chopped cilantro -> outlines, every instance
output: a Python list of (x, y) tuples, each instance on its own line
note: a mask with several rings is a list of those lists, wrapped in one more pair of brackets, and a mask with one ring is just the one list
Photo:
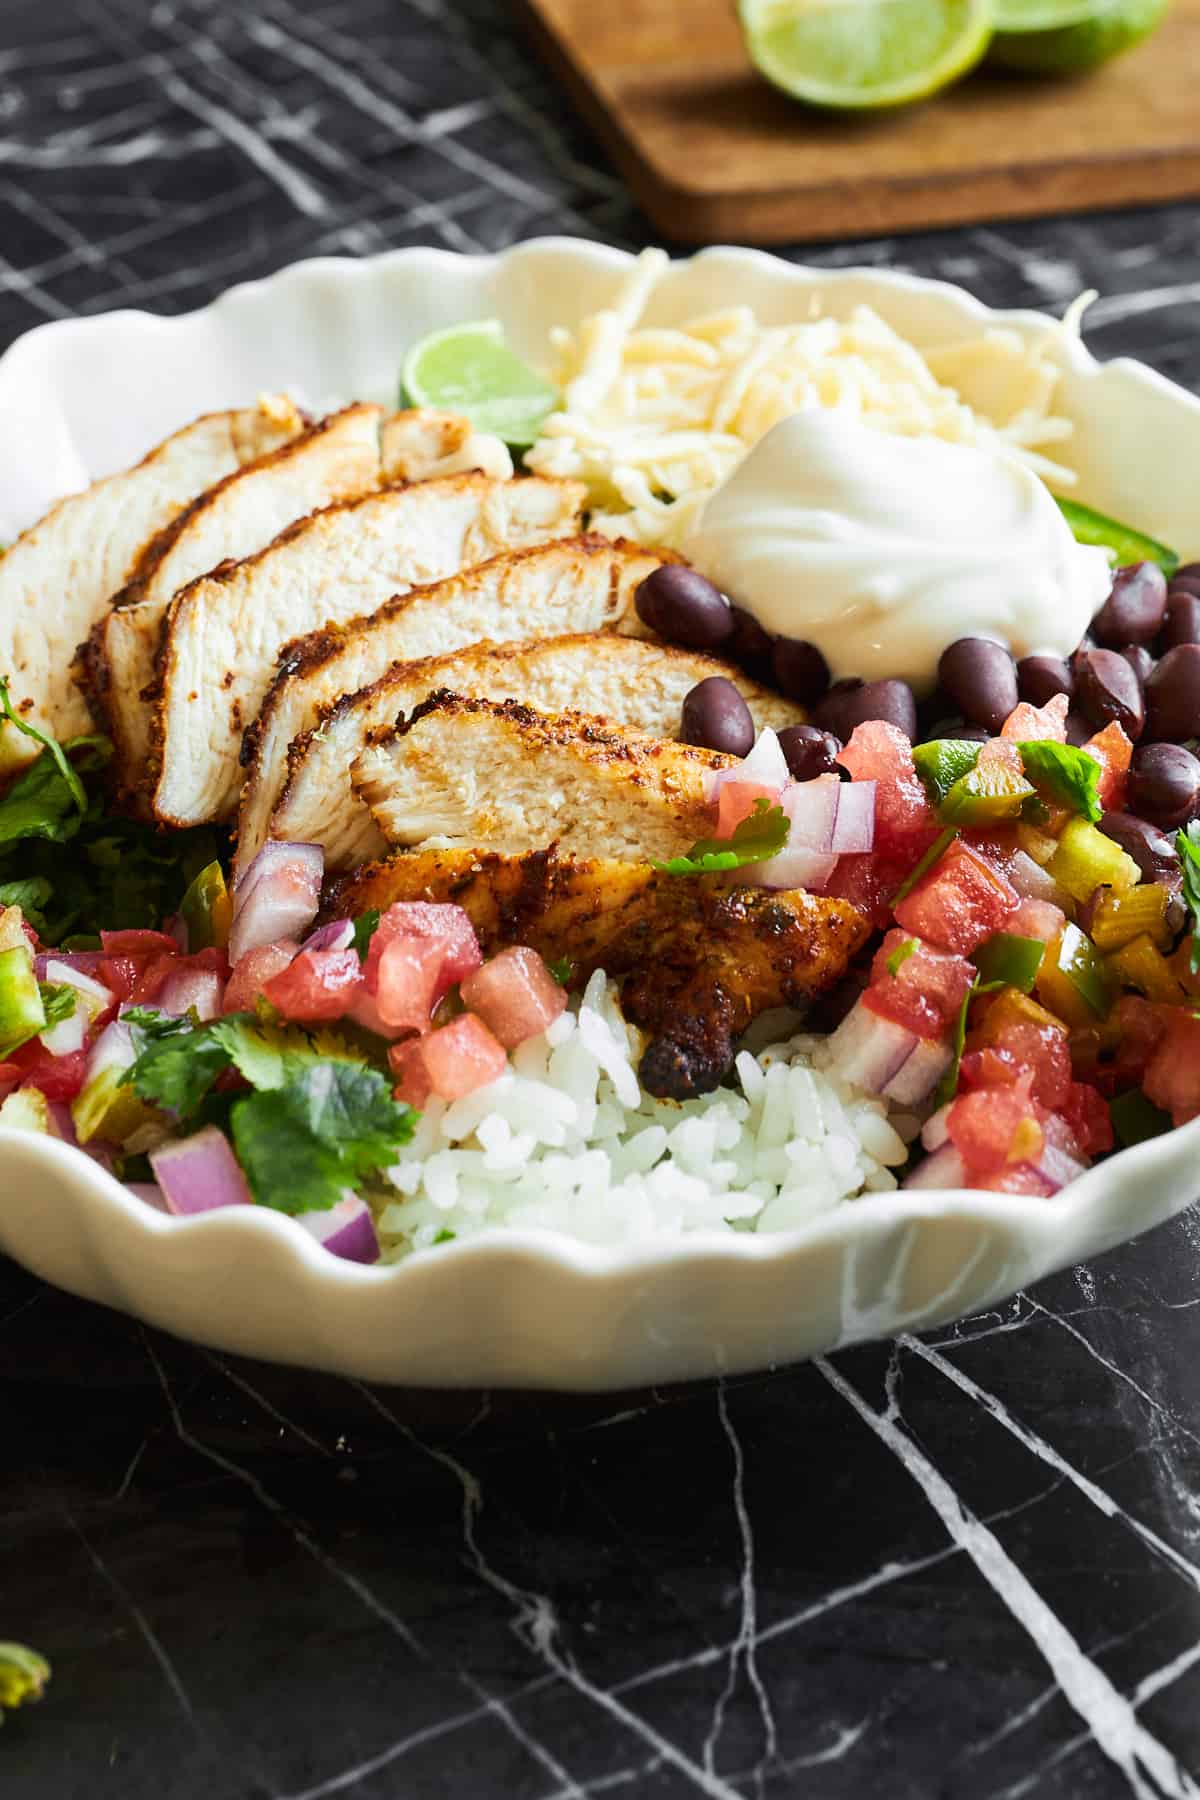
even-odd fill
[(900, 968), (917, 950), (918, 944), (916, 938), (910, 938), (901, 943), (886, 960), (886, 966), (890, 975), (894, 978), (898, 976)]
[(456, 1235), (453, 1231), (446, 1228), (442, 1228), (432, 1241), (433, 1245), (440, 1245), (455, 1240)]
[(764, 796), (755, 801), (753, 812), (742, 820), (728, 839), (703, 839), (696, 842), (687, 853), (666, 862), (653, 862), (655, 868), (672, 875), (686, 875), (720, 872), (769, 860), (782, 850), (788, 839), (790, 821), (780, 806), (771, 804)]
[(379, 909), (369, 909), (358, 917), (354, 922), (353, 948), (357, 951), (361, 963), (366, 961), (370, 943), (380, 922), (381, 915)]
[(952, 1039), (952, 1059), (938, 1084), (933, 1096), (932, 1107), (936, 1111), (953, 1099), (957, 1091), (961, 1062), (964, 1051), (969, 1010), (972, 1000), (984, 994), (996, 991), (1006, 984), (999, 981), (982, 982), (977, 979), (964, 996)]
[(1021, 756), (1025, 774), (1032, 781), (1048, 791), (1055, 800), (1079, 813), (1093, 824), (1102, 817), (1103, 808), (1099, 797), (1100, 765), (1096, 758), (1076, 747), (1047, 740), (1020, 741), (1016, 747)]
[(45, 921), (44, 908), (52, 893), (51, 883), (43, 877), (27, 877), (0, 883), (0, 908), (15, 906), (20, 908), (24, 918), (34, 930), (40, 932)]
[(906, 897), (920, 880), (937, 861), (958, 835), (955, 827), (946, 827), (917, 863), (897, 889), (892, 901), (893, 907)]
[(210, 1027), (197, 1025), (195, 1021), (139, 1008), (128, 1011), (123, 1019), (130, 1027), (137, 1055), (133, 1064), (122, 1074), (121, 1085), (131, 1085), (139, 1099), (171, 1113), (181, 1125), (196, 1118), (215, 1083), (231, 1062), (229, 1053)]
[[(0, 716), (20, 732), (42, 747), (43, 753), (28, 773), (32, 775), (33, 771), (48, 757), (60, 783), (65, 787), (69, 800), (81, 815), (88, 810), (88, 797), (80, 776), (69, 760), (66, 751), (85, 745), (93, 746), (104, 742), (99, 738), (75, 739), (64, 747), (24, 719), (13, 707), (6, 677), (0, 676)], [(13, 796), (12, 789), (3, 802), (6, 809)]]
[(1194, 821), (1176, 834), (1175, 845), (1182, 875), (1182, 894), (1191, 914), (1193, 931), (1191, 945), (1190, 962), (1192, 973), (1200, 973), (1200, 821)]
[(566, 986), (570, 981), (573, 965), (571, 959), (563, 956), (547, 964), (550, 973), (555, 981), (561, 986)]
[(416, 1114), (393, 1097), (388, 1081), (380, 1072), (359, 1063), (329, 1059), (288, 1061), (283, 1084), (238, 1098), (231, 1111), (232, 1135), (238, 1158), (257, 1201), (289, 1213), (326, 1209), (336, 1204), (346, 1190), (394, 1161), (398, 1151), (412, 1136)]
[(68, 984), (40, 983), (39, 988), (46, 1018), (45, 1030), (64, 1022), (74, 1014), (78, 999), (77, 990)]

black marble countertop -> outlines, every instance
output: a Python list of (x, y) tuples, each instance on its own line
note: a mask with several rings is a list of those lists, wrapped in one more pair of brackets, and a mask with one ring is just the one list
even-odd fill
[[(390, 1391), (240, 1362), (179, 1344), (0, 1266), (0, 1634), (34, 1641), (55, 1664), (47, 1700), (11, 1716), (0, 1733), (0, 1790), (7, 1800), (549, 1800), (601, 1795), (913, 1800), (1200, 1796), (1200, 1216), (1195, 1214), (942, 1335), (837, 1355), (831, 1364), (609, 1399)], [(42, 321), (128, 304), (173, 311), (201, 304), (226, 285), (315, 252), (361, 254), (421, 241), (472, 251), (551, 231), (644, 243), (647, 228), (510, 26), (501, 0), (5, 0), (0, 9), (0, 343)], [(1200, 383), (1200, 206), (820, 247), (812, 261), (899, 266), (965, 283), (989, 302), (1060, 308), (1083, 287), (1102, 290), (1087, 329), (1097, 354), (1133, 353), (1185, 383)]]

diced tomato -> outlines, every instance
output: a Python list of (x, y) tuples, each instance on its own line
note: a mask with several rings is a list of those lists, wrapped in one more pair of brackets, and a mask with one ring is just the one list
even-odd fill
[(24, 1079), (24, 1072), (19, 1064), (11, 1062), (0, 1062), (0, 1100), (6, 1097)]
[(1117, 1046), (1112, 1067), (1117, 1087), (1123, 1088), (1140, 1084), (1148, 1065), (1164, 1035), (1166, 1012), (1138, 995), (1123, 994), (1118, 1000), (1110, 1021)]
[(1009, 1165), (1031, 1161), (1041, 1152), (1044, 1142), (1042, 1128), (1031, 1093), (1032, 1075), (1026, 1071), (1013, 1084), (972, 1091), (958, 1096), (951, 1106), (947, 1118), (947, 1134), (972, 1174), (994, 1175)]
[[(1018, 847), (1015, 830), (1012, 826), (1000, 826), (989, 830), (977, 830), (964, 833), (964, 842), (993, 869), (999, 872), (1005, 879), (1009, 879)], [(1005, 929), (1011, 929), (1006, 922)]]
[(149, 956), (161, 953), (178, 954), (180, 946), (170, 934), (148, 929), (129, 929), (100, 932), (101, 942), (104, 953), (109, 956)]
[(841, 898), (853, 905), (879, 929), (891, 924), (893, 900), (912, 864), (913, 858), (854, 853), (840, 856), (822, 891), (827, 895)]
[(1032, 1095), (1041, 1105), (1054, 1109), (1064, 1100), (1072, 1082), (1072, 1063), (1067, 1034), (1058, 1019), (1016, 989), (1005, 989), (991, 1002), (981, 1001), (982, 1016), (969, 1034), (967, 1055), (963, 1058), (964, 1079), (970, 1086), (985, 1086), (991, 1082), (1012, 1080), (1025, 1071), (1033, 1076)]
[(140, 976), (142, 965), (139, 959), (125, 955), (103, 958), (95, 976), (114, 993), (120, 1003), (129, 1000)]
[(498, 953), (461, 984), (461, 999), (468, 1009), (482, 1019), (500, 1044), (509, 1049), (545, 1031), (566, 1009), (566, 992), (550, 973), (542, 957), (528, 947), (516, 946)]
[(223, 999), (223, 1011), (227, 1013), (253, 1010), (256, 1001), (269, 981), (286, 969), (298, 953), (299, 946), (290, 940), (258, 947), (245, 953), (232, 971)]
[(1001, 734), (1004, 739), (1015, 742), (1041, 740), (1066, 743), (1066, 718), (1069, 707), (1067, 695), (1055, 695), (1042, 709), (1021, 701), (1004, 723)]
[(1083, 746), (1084, 751), (1099, 763), (1101, 770), (1099, 794), (1101, 804), (1106, 811), (1123, 810), (1133, 746), (1117, 721), (1112, 721)]
[(371, 998), (380, 1018), (387, 1027), (421, 1032), (427, 1029), (439, 996), (439, 984), (443, 966), (443, 949), (438, 939), (400, 936), (389, 940), (377, 962), (375, 991)]
[(1079, 1156), (1086, 1160), (1111, 1150), (1114, 1144), (1114, 1133), (1107, 1103), (1095, 1087), (1086, 1083), (1072, 1081), (1065, 1098), (1053, 1108), (1069, 1130)]
[(411, 1035), (411, 1027), (390, 1025), (380, 1014), (375, 999), (364, 986), (357, 993), (347, 1014), (348, 1018), (366, 1030), (388, 1041), (399, 1039)]
[[(881, 1016), (893, 1019), (919, 1036), (937, 1039), (958, 1016), (962, 1002), (977, 973), (967, 959), (941, 951), (895, 928), (886, 934), (872, 965), (871, 982), (863, 998), (868, 1007)], [(896, 972), (893, 976), (888, 963), (896, 958)]]
[(412, 1104), (421, 1104), (410, 1096), (420, 1091), (422, 1083), (428, 1083), (426, 1094), (452, 1102), (497, 1079), (507, 1068), (507, 1054), (480, 1018), (465, 1012), (445, 1025), (405, 1044), (393, 1045), (388, 1058), (401, 1079), (396, 1095)]
[(739, 824), (752, 815), (759, 799), (764, 799), (771, 805), (778, 804), (782, 790), (758, 782), (730, 781), (722, 784), (717, 794), (717, 820), (714, 836), (719, 839), (730, 838)]
[(1200, 1017), (1182, 1008), (1164, 1008), (1159, 1012), (1164, 1028), (1162, 1038), (1150, 1058), (1143, 1078), (1143, 1089), (1149, 1099), (1171, 1115), (1173, 1123), (1178, 1126), (1200, 1115)]
[(54, 1056), (35, 1040), (15, 1052), (11, 1060), (21, 1067), (23, 1084), (38, 1088), (48, 1100), (72, 1100), (84, 1086), (89, 1051), (86, 1047), (61, 1057)]
[(896, 920), (908, 933), (925, 939), (936, 947), (965, 955), (1003, 926), (1016, 907), (1018, 898), (1007, 878), (961, 840), (956, 840), (895, 909)]
[(162, 954), (154, 956), (142, 963), (129, 998), (136, 1005), (146, 1005), (153, 1001), (169, 976), (180, 966), (181, 960), (177, 950), (172, 954)]
[(433, 1004), (437, 1003), (450, 988), (480, 967), (482, 956), (474, 929), (466, 912), (454, 904), (416, 902), (396, 902), (384, 912), (370, 942), (364, 970), (368, 992), (377, 992), (379, 963), (388, 944), (400, 936), (435, 942), (441, 949), (441, 962), (435, 985)]
[(896, 857), (909, 869), (934, 840), (940, 827), (913, 761), (911, 743), (898, 728), (883, 721), (871, 721), (858, 725), (837, 760), (857, 780), (873, 780), (877, 783), (876, 796), (875, 853), (882, 858)]
[(398, 1080), (394, 1090), (394, 1097), (418, 1109), (425, 1107), (432, 1093), (432, 1084), (422, 1051), (422, 1038), (411, 1038), (406, 1041), (392, 1044), (388, 1051), (389, 1063)]
[(1056, 1190), (1054, 1186), (1038, 1169), (1027, 1163), (1009, 1166), (989, 1179), (979, 1181), (979, 1185), (983, 1190), (1036, 1197), (1050, 1197)]
[(342, 950), (302, 950), (280, 971), (266, 980), (262, 990), (267, 1000), (287, 1019), (309, 1022), (327, 1021), (343, 1017), (363, 984), (362, 967), (357, 951), (352, 946)]

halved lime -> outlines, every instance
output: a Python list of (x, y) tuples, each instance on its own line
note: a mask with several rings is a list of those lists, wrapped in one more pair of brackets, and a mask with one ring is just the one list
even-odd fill
[(1165, 12), (1169, 0), (994, 0), (995, 31), (988, 59), (992, 64), (1024, 73), (1057, 75), (1085, 72), (1141, 41), (1155, 29)]
[(503, 328), (496, 320), (457, 325), (425, 336), (407, 352), (402, 371), (402, 397), (411, 405), (437, 407), (465, 414), (479, 431), (492, 433), (514, 447), (527, 447), (536, 440), (543, 419), (559, 404), (557, 391), (505, 346)]
[(740, 0), (740, 15), (749, 54), (760, 71), (784, 91), (812, 105), (838, 109), (878, 109), (930, 97), (968, 71), (984, 54), (991, 34), (991, 0)]

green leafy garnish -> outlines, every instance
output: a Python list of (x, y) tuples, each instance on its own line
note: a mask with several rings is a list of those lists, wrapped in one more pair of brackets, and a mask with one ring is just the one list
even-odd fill
[(1176, 834), (1175, 845), (1182, 875), (1182, 896), (1192, 915), (1192, 933), (1190, 963), (1192, 974), (1200, 973), (1200, 821), (1194, 821)]
[(74, 1014), (78, 1000), (78, 994), (76, 989), (67, 984), (39, 983), (39, 988), (46, 1017), (46, 1026), (42, 1029), (48, 1029), (63, 1022)]
[(1016, 747), (1021, 756), (1026, 775), (1034, 782), (1047, 790), (1055, 800), (1079, 813), (1092, 823), (1098, 822), (1104, 811), (1098, 794), (1101, 768), (1096, 758), (1076, 747), (1047, 740), (1020, 741)]
[(953, 1099), (957, 1091), (960, 1069), (965, 1046), (969, 1010), (972, 1000), (979, 996), (997, 990), (1007, 984), (993, 980), (984, 982), (977, 979), (964, 996), (952, 1039), (952, 1059), (935, 1090), (932, 1101), (932, 1107), (935, 1112)]
[(972, 958), (983, 979), (1002, 985), (1014, 987), (1025, 993), (1032, 992), (1046, 949), (1045, 942), (1022, 935), (1001, 932), (995, 934), (979, 947)]
[(369, 909), (358, 917), (354, 922), (354, 933), (352, 943), (362, 963), (366, 961), (371, 940), (380, 922), (381, 914), (379, 909)]
[(453, 1231), (446, 1228), (442, 1228), (432, 1241), (433, 1245), (440, 1245), (454, 1240), (456, 1235)]
[(1073, 500), (1058, 497), (1057, 503), (1078, 543), (1099, 546), (1110, 551), (1117, 566), (1124, 566), (1143, 561), (1155, 561), (1169, 579), (1178, 569), (1180, 559), (1176, 552), (1158, 541), (1104, 514)]
[(982, 745), (972, 740), (945, 738), (934, 740), (915, 746), (913, 750), (913, 761), (934, 805), (938, 807), (954, 784), (976, 766)]
[(561, 986), (566, 986), (570, 981), (573, 965), (571, 959), (563, 956), (547, 964), (550, 973), (555, 981)]
[[(126, 1015), (139, 1055), (121, 1079), (145, 1102), (169, 1111), (181, 1126), (214, 1121), (229, 1129), (250, 1187), (259, 1203), (290, 1213), (331, 1207), (357, 1180), (389, 1164), (412, 1135), (416, 1113), (393, 1099), (389, 1078), (355, 1056), (336, 1034), (279, 1025), (251, 1014), (233, 1014), (207, 1023), (166, 1017), (145, 1009), (132, 1009)], [(214, 1092), (215, 1083), (232, 1068), (252, 1091)]]
[(886, 966), (890, 975), (894, 978), (898, 976), (900, 968), (917, 951), (918, 945), (916, 938), (904, 940), (889, 956), (886, 961)]
[[(105, 740), (97, 738), (85, 738), (73, 740), (64, 748), (56, 740), (28, 722), (13, 708), (6, 677), (0, 676), (0, 716), (24, 735), (40, 745), (51, 761), (73, 804), (80, 814), (87, 812), (88, 798), (79, 775), (68, 759), (66, 752), (76, 747), (97, 745)], [(37, 768), (44, 758), (39, 757), (33, 768)], [(6, 797), (5, 806), (11, 795)]]
[(955, 827), (946, 827), (913, 868), (896, 891), (892, 901), (893, 908), (908, 895), (919, 881), (938, 860), (958, 835)]
[(703, 839), (696, 842), (687, 853), (666, 862), (653, 862), (654, 868), (672, 875), (686, 875), (720, 872), (769, 860), (782, 850), (788, 839), (790, 821), (781, 807), (760, 796), (755, 802), (752, 813), (742, 820), (727, 840)]
[(40, 934), (45, 921), (44, 908), (53, 891), (50, 882), (43, 877), (27, 877), (0, 883), (0, 908), (19, 907), (26, 921)]

